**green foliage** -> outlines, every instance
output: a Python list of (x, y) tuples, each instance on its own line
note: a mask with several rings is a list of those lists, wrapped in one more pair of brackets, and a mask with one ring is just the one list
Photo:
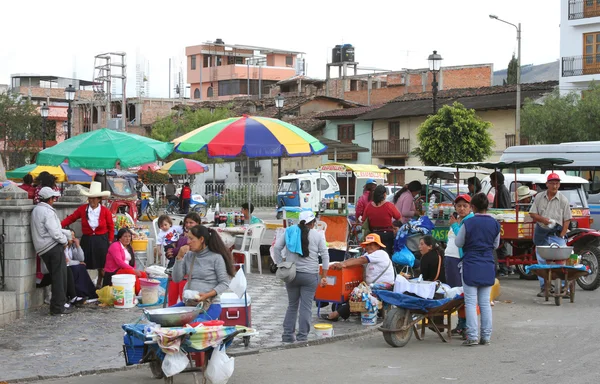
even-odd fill
[(143, 171), (141, 170), (137, 172), (139, 179), (145, 184), (163, 184), (167, 183), (169, 176), (166, 174), (162, 174), (157, 172), (147, 171)]
[(27, 98), (21, 98), (9, 93), (0, 93), (0, 141), (2, 141), (1, 154), (3, 162), (8, 169), (13, 169), (25, 165), (25, 159), (31, 156), (39, 150), (38, 144), (42, 137), (42, 119), (35, 106)]
[(424, 165), (436, 165), (455, 161), (460, 162), (483, 161), (492, 154), (492, 147), (494, 143), (489, 132), (492, 124), (477, 117), (473, 109), (467, 109), (461, 104), (456, 102), (451, 106), (445, 105), (434, 115), (430, 115), (428, 119), (419, 127), (417, 135), (420, 146), (413, 151), (413, 155), (417, 156)]
[(507, 72), (507, 78), (505, 84), (517, 84), (517, 79), (518, 61), (515, 56), (514, 53), (508, 65)]
[(538, 103), (533, 100), (526, 100), (521, 115), (522, 135), (528, 137), (530, 143), (551, 144), (573, 141), (591, 141), (600, 140), (600, 130), (597, 125), (600, 120), (600, 86), (591, 83), (589, 90), (584, 92), (584, 98), (575, 93), (571, 93), (561, 96), (558, 90), (545, 97), (542, 104)]
[[(187, 109), (180, 112), (176, 112), (164, 118), (157, 120), (152, 126), (151, 138), (166, 142), (170, 141), (198, 128), (210, 123), (230, 117), (230, 113), (228, 109), (217, 109), (212, 112), (206, 109), (201, 109), (194, 111)], [(200, 161), (206, 163), (207, 161), (207, 156), (205, 151), (196, 154), (186, 155), (174, 152), (165, 161), (169, 161), (183, 157)]]

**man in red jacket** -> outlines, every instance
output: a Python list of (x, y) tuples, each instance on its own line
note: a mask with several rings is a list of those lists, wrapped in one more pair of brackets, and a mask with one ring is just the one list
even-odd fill
[(189, 182), (186, 182), (183, 187), (181, 193), (181, 209), (183, 214), (187, 214), (189, 211), (189, 209), (191, 198), (192, 193)]

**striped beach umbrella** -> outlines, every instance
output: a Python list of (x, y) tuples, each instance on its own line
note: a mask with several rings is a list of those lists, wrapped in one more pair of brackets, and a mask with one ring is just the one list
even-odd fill
[(191, 175), (201, 173), (208, 171), (208, 166), (198, 161), (189, 159), (181, 158), (172, 161), (162, 166), (158, 172), (163, 174), (167, 173), (173, 175)]

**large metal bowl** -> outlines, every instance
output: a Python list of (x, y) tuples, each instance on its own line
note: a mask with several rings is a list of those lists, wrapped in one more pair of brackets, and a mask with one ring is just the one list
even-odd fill
[(172, 307), (168, 308), (163, 308), (147, 310), (143, 311), (149, 321), (159, 324), (164, 327), (169, 327), (182, 326), (191, 323), (196, 318), (197, 318), (202, 309), (197, 307)]
[(556, 261), (559, 260), (567, 260), (570, 256), (574, 247), (568, 246), (560, 246), (553, 244), (549, 246), (537, 246), (536, 249), (540, 256), (541, 257), (546, 260)]

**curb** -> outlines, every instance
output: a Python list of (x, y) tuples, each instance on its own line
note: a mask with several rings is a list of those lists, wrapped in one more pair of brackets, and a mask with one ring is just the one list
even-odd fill
[[(305, 342), (298, 342), (263, 348), (244, 350), (237, 352), (236, 351), (228, 352), (228, 355), (232, 357), (238, 357), (282, 350), (292, 349), (327, 344), (335, 342), (369, 335), (374, 333), (378, 330), (378, 326), (373, 326), (366, 329), (351, 333), (326, 338), (316, 339)], [(122, 371), (126, 371), (147, 368), (148, 364), (135, 364), (137, 365), (109, 368), (105, 368), (94, 370), (86, 370), (64, 375), (39, 375), (26, 378), (13, 379), (5, 382), (10, 383), (24, 383), (35, 382), (45, 380), (54, 380), (62, 378), (66, 378), (80, 376), (86, 376), (102, 374)]]

